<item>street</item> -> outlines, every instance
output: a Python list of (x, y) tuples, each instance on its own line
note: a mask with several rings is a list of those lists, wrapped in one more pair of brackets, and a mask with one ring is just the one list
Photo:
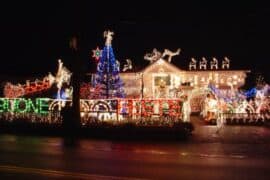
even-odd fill
[(224, 126), (218, 134), (215, 133), (217, 127), (204, 125), (197, 117), (192, 117), (192, 120), (195, 124), (195, 130), (192, 137), (186, 141), (157, 142), (157, 141), (117, 141), (86, 139), (73, 140), (56, 137), (24, 136), (9, 135), (5, 134), (0, 135), (0, 178), (3, 179), (105, 179), (220, 179), (270, 179), (270, 129), (262, 126)]

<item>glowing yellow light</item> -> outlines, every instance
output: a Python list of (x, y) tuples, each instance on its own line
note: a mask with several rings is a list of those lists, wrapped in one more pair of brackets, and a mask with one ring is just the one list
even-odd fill
[(205, 80), (204, 76), (203, 78), (202, 76), (201, 81), (204, 82)]

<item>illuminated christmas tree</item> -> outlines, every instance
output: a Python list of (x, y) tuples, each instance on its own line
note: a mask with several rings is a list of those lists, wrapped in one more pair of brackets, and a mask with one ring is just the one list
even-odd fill
[(95, 87), (99, 87), (98, 98), (123, 98), (125, 95), (123, 87), (123, 83), (120, 77), (119, 73), (120, 69), (120, 65), (118, 61), (115, 58), (112, 46), (111, 44), (113, 32), (109, 31), (105, 31), (104, 33), (104, 37), (106, 38), (105, 46), (103, 49), (100, 61), (97, 65), (97, 71), (95, 77)]

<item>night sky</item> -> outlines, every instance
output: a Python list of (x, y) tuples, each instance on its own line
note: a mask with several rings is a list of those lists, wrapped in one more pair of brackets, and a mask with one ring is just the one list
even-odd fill
[(79, 34), (82, 59), (85, 71), (94, 71), (95, 63), (91, 57), (93, 48), (104, 46), (103, 30), (110, 29), (115, 32), (113, 46), (116, 58), (124, 64), (126, 58), (133, 59), (134, 69), (140, 69), (149, 63), (143, 59), (144, 54), (157, 47), (161, 52), (165, 48), (176, 50), (179, 46), (182, 50), (180, 55), (173, 58), (172, 62), (182, 69), (187, 69), (191, 57), (200, 58), (204, 56), (208, 59), (215, 57), (220, 60), (225, 56), (230, 57), (232, 69), (249, 69), (255, 73), (261, 73), (269, 83), (270, 81), (267, 71), (269, 67), (270, 17), (270, 8), (265, 4), (261, 4), (256, 1), (238, 3), (226, 1), (220, 2), (203, 1), (183, 2), (179, 3), (166, 1), (152, 3), (148, 2), (143, 4), (136, 1), (106, 2), (78, 2), (74, 3), (62, 2), (34, 2), (15, 2), (1, 5), (0, 13), (1, 17), (1, 62), (0, 75), (4, 76), (37, 77), (56, 71), (58, 58), (62, 58), (66, 64), (70, 64), (68, 41), (73, 34)]

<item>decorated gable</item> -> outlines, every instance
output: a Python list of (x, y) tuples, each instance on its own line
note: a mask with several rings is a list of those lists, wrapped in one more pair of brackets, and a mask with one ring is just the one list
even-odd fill
[(159, 60), (154, 63), (150, 65), (146, 68), (143, 71), (143, 73), (147, 74), (148, 73), (180, 73), (181, 71), (181, 70), (172, 64), (162, 59)]

